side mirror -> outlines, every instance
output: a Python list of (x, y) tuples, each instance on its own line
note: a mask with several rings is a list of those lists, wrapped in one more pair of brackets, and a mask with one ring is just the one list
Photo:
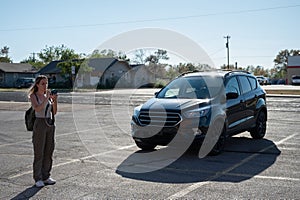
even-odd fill
[(234, 99), (238, 98), (239, 94), (235, 92), (230, 92), (226, 94), (226, 98), (229, 99)]

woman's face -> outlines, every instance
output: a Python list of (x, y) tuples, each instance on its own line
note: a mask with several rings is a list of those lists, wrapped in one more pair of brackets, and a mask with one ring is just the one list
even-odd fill
[(45, 93), (48, 87), (48, 84), (47, 79), (41, 79), (39, 83), (37, 84), (38, 90)]

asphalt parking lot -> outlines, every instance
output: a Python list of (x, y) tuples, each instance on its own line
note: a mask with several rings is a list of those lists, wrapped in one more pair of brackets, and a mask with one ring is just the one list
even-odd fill
[(156, 91), (152, 90), (135, 91), (135, 95), (129, 96), (126, 92), (115, 94), (100, 93), (80, 94), (73, 95), (71, 104), (67, 94), (61, 96), (62, 102), (59, 106), (59, 113), (57, 117), (56, 145), (52, 175), (58, 182), (54, 185), (45, 187), (41, 189), (35, 188), (32, 176), (32, 166), (33, 156), (31, 138), (31, 132), (25, 131), (24, 118), (24, 112), (29, 105), (27, 102), (0, 101), (0, 164), (1, 170), (0, 199), (167, 199), (300, 199), (300, 99), (296, 97), (269, 96), (267, 100), (268, 104), (268, 124), (266, 137), (261, 140), (253, 140), (247, 132), (243, 133), (232, 138), (227, 142), (225, 150), (221, 155), (199, 159), (195, 152), (189, 152), (177, 157), (172, 156), (175, 150), (170, 148), (159, 148), (153, 152), (141, 152), (135, 145), (130, 136), (130, 118), (133, 107), (151, 96)]

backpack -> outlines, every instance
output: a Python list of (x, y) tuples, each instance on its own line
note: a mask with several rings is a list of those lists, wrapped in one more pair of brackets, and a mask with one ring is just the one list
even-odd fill
[(32, 106), (25, 112), (25, 123), (27, 131), (33, 131), (33, 128), (36, 117), (35, 115), (35, 111)]
[[(33, 128), (36, 117), (35, 115), (35, 111), (33, 107), (31, 106), (25, 113), (25, 123), (27, 131), (33, 131)], [(38, 98), (35, 92), (34, 94), (37, 100), (37, 102), (39, 102)]]

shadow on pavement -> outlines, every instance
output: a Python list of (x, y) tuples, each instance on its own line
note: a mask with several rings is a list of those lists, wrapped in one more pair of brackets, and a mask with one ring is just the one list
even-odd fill
[[(157, 170), (150, 170), (152, 169), (156, 169), (160, 161), (164, 163), (164, 160), (159, 158), (155, 158), (148, 153), (152, 152), (138, 151), (132, 154), (123, 161), (117, 168), (116, 173), (124, 177), (140, 180), (165, 183), (189, 183), (205, 181), (240, 182), (251, 178), (259, 174), (274, 164), (281, 152), (272, 141), (265, 139), (256, 140), (251, 138), (241, 137), (233, 137), (228, 139), (224, 152), (217, 156), (210, 156), (200, 159), (197, 152), (188, 151), (179, 158), (167, 166)], [(155, 151), (156, 153), (162, 150), (160, 149)], [(142, 172), (147, 170), (147, 172)]]
[(36, 194), (42, 189), (40, 188), (38, 188), (34, 186), (32, 186), (26, 189), (22, 192), (20, 193), (16, 196), (11, 199), (13, 200), (27, 200), (34, 196)]

